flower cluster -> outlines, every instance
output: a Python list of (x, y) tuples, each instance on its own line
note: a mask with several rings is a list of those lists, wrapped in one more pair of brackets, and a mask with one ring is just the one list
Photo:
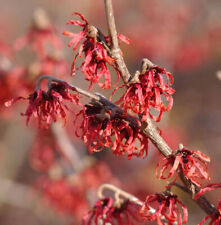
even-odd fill
[[(165, 192), (159, 194), (157, 193), (153, 195), (148, 195), (141, 209), (141, 215), (149, 221), (157, 221), (158, 225), (166, 225), (164, 224), (173, 225), (176, 221), (178, 225), (181, 225), (186, 223), (188, 218), (188, 214), (186, 206), (179, 200), (178, 200), (176, 195), (175, 195), (169, 191), (165, 191)], [(151, 212), (150, 204), (154, 204), (152, 203), (157, 203), (158, 206), (155, 212)], [(182, 216), (181, 211), (183, 214), (183, 219)]]
[[(142, 131), (140, 120), (127, 114), (130, 112), (138, 114), (142, 122), (146, 121), (149, 117), (159, 123), (164, 112), (168, 111), (172, 108), (174, 91), (172, 87), (173, 79), (172, 75), (163, 68), (152, 64), (145, 67), (123, 86), (116, 88), (114, 92), (122, 87), (128, 87), (125, 93), (118, 101), (123, 110), (108, 101), (97, 100), (93, 95), (56, 78), (45, 76), (39, 78), (35, 91), (27, 98), (19, 97), (5, 103), (6, 107), (19, 100), (28, 100), (29, 104), (25, 112), (20, 115), (26, 116), (26, 124), (33, 117), (37, 118), (39, 127), (49, 128), (50, 124), (60, 118), (66, 121), (66, 112), (69, 108), (69, 103), (79, 104), (79, 96), (70, 92), (75, 91), (94, 99), (87, 105), (76, 115), (75, 123), (79, 118), (83, 118), (76, 130), (76, 135), (81, 138), (88, 146), (90, 154), (109, 148), (118, 156), (126, 154), (130, 160), (133, 156), (142, 157), (148, 155), (148, 138)], [(87, 194), (93, 195), (96, 188), (102, 183), (110, 180), (117, 183), (106, 164), (99, 163), (85, 166), (79, 169), (69, 167), (59, 151), (52, 136), (49, 141), (41, 139), (42, 132), (36, 139), (30, 154), (32, 167), (36, 170), (42, 172), (47, 172), (49, 176), (44, 176), (37, 181), (46, 201), (60, 212), (76, 216), (81, 215), (88, 205)], [(128, 200), (122, 199), (115, 193), (116, 202), (111, 197), (100, 199), (90, 211), (83, 218), (83, 225), (117, 224), (122, 225), (138, 223), (142, 222), (144, 218), (149, 221), (155, 221), (160, 225), (179, 225), (187, 223), (188, 213), (184, 204), (167, 188), (165, 192), (147, 196), (141, 210), (137, 204)], [(105, 35), (97, 28), (89, 24), (87, 20), (79, 13), (73, 13), (74, 16), (78, 16), (80, 20), (69, 20), (66, 24), (79, 26), (83, 29), (78, 33), (63, 31), (64, 35), (71, 37), (68, 46), (77, 52), (73, 60), (71, 70), (72, 76), (79, 68), (85, 75), (85, 79), (90, 82), (89, 90), (95, 83), (104, 89), (109, 89), (111, 85), (111, 75), (108, 67), (115, 69), (119, 78), (118, 64), (113, 56), (111, 38)], [(28, 45), (36, 54), (36, 61), (28, 66), (10, 68), (10, 74), (16, 77), (13, 81), (13, 88), (4, 89), (7, 83), (7, 79), (0, 79), (0, 85), (7, 94), (14, 90), (14, 84), (25, 77), (27, 81), (21, 81), (24, 89), (32, 88), (33, 80), (39, 76), (45, 74), (57, 73), (62, 75), (66, 73), (66, 62), (63, 58), (60, 50), (62, 46), (44, 12), (40, 10), (36, 14), (31, 27), (27, 34), (18, 39), (14, 45), (16, 51)], [(210, 179), (208, 172), (207, 164), (211, 159), (199, 151), (192, 151), (182, 147), (160, 162), (157, 167), (160, 171), (159, 178), (164, 179), (174, 178), (170, 185), (173, 185), (180, 172), (196, 186), (202, 186), (201, 181)], [(218, 225), (221, 220), (221, 202), (220, 200), (217, 212), (204, 218), (200, 224), (211, 218), (210, 224)], [(200, 190), (195, 196), (195, 200), (205, 192), (221, 186), (212, 184)], [(0, 42), (0, 52), (9, 58), (11, 50)], [(40, 83), (44, 78), (48, 78), (48, 90), (40, 89)], [(119, 40), (129, 44), (129, 40), (125, 36), (117, 34)], [(74, 64), (78, 58), (83, 58), (82, 62), (77, 69)], [(9, 73), (0, 67), (0, 73), (4, 75)], [(152, 208), (152, 204), (157, 205), (156, 210)], [(4, 95), (0, 101), (1, 103), (5, 97)], [(158, 144), (154, 139), (153, 144)]]
[[(126, 113), (128, 109), (133, 111), (135, 113), (142, 115), (142, 121), (145, 121), (149, 116), (156, 121), (160, 121), (163, 113), (170, 110), (173, 104), (173, 99), (172, 95), (175, 93), (174, 89), (170, 87), (173, 83), (173, 79), (172, 75), (163, 68), (156, 66), (152, 66), (149, 68), (147, 68), (145, 72), (140, 74), (133, 79), (133, 81), (129, 84), (128, 88), (125, 93), (117, 103), (120, 103)], [(154, 112), (151, 112), (151, 109), (156, 111), (155, 114), (158, 112), (158, 116), (154, 115)], [(165, 105), (167, 101), (167, 106)]]
[(28, 108), (26, 109), (25, 113), (20, 114), (27, 117), (26, 122), (28, 124), (32, 115), (37, 118), (39, 123), (39, 127), (43, 127), (48, 128), (52, 121), (56, 121), (58, 116), (59, 117), (65, 120), (66, 120), (66, 114), (65, 110), (68, 110), (68, 106), (62, 101), (67, 101), (71, 102), (75, 104), (78, 104), (79, 98), (77, 94), (71, 94), (69, 91), (69, 87), (65, 82), (61, 82), (59, 83), (51, 83), (49, 88), (47, 92), (41, 89), (36, 90), (36, 91), (27, 98), (21, 97), (14, 99), (5, 103), (6, 106), (9, 106), (16, 101), (20, 100), (21, 99), (28, 100), (29, 102)]
[[(159, 178), (164, 179), (168, 179), (173, 176), (175, 175), (175, 178), (173, 182), (175, 182), (176, 179), (180, 171), (181, 170), (187, 178), (191, 180), (192, 182), (198, 186), (202, 186), (200, 181), (205, 180), (209, 181), (210, 177), (208, 172), (207, 163), (210, 162), (210, 158), (201, 152), (199, 151), (192, 151), (185, 148), (184, 148), (177, 150), (174, 154), (169, 156), (168, 158), (164, 158), (159, 164), (158, 162), (157, 169), (160, 167), (160, 171)], [(169, 173), (167, 173), (168, 169), (169, 167)]]
[(122, 203), (116, 206), (113, 199), (109, 197), (110, 198), (105, 198), (97, 201), (94, 206), (91, 210), (87, 212), (83, 218), (82, 225), (98, 225), (102, 224), (102, 225), (106, 224), (115, 225), (131, 225), (138, 224), (142, 222), (142, 220), (139, 215), (139, 206), (132, 202), (128, 201), (122, 201)]
[(84, 142), (88, 144), (90, 153), (97, 152), (102, 150), (106, 147), (112, 149), (114, 154), (119, 155), (126, 153), (128, 154), (128, 160), (134, 155), (140, 157), (147, 154), (148, 150), (148, 139), (142, 132), (138, 127), (138, 122), (135, 118), (123, 115), (121, 111), (116, 110), (112, 110), (98, 102), (94, 101), (87, 105), (85, 105), (84, 109), (79, 112), (77, 119), (80, 115), (84, 118), (80, 126), (76, 131), (76, 135), (84, 140)]
[[(101, 88), (106, 89), (110, 88), (111, 84), (111, 78), (110, 73), (107, 67), (107, 63), (114, 68), (118, 72), (113, 64), (115, 60), (110, 56), (109, 49), (109, 37), (104, 36), (99, 29), (93, 26), (89, 25), (88, 21), (79, 13), (74, 12), (73, 15), (78, 15), (82, 21), (76, 20), (71, 20), (67, 21), (67, 24), (76, 25), (81, 27), (84, 29), (78, 34), (64, 30), (63, 34), (72, 38), (68, 45), (69, 47), (73, 46), (73, 51), (77, 49), (78, 45), (80, 45), (78, 53), (75, 56), (72, 64), (71, 73), (73, 76), (75, 73), (75, 61), (78, 56), (82, 57), (82, 53), (84, 53), (85, 58), (83, 62), (80, 67), (82, 71), (85, 75), (85, 79), (90, 82), (90, 90), (94, 83), (97, 83)], [(122, 41), (129, 43), (129, 40), (122, 35), (118, 35), (118, 38)], [(101, 84), (100, 79), (104, 73), (105, 82)], [(82, 40), (84, 40), (82, 44), (80, 44)]]

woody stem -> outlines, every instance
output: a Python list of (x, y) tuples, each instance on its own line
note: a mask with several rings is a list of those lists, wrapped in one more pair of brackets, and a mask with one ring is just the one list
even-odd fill
[(115, 22), (115, 17), (114, 19), (113, 11), (112, 0), (104, 0), (106, 15), (107, 22), (108, 26), (109, 33), (111, 40), (111, 49), (112, 57), (116, 60), (115, 63), (123, 80), (125, 84), (127, 83), (130, 77), (130, 74), (125, 63), (120, 51), (118, 42), (117, 33)]
[(84, 90), (71, 84), (70, 84), (63, 80), (47, 75), (43, 75), (41, 76), (40, 76), (36, 82), (36, 90), (40, 89), (42, 80), (46, 79), (48, 80), (48, 84), (49, 86), (51, 81), (52, 82), (63, 83), (68, 86), (68, 88), (83, 95), (92, 99), (94, 99), (98, 101), (101, 99), (96, 95), (87, 91)]

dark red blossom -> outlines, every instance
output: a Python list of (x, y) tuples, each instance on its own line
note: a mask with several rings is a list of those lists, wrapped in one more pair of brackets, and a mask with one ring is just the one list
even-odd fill
[(64, 119), (65, 122), (66, 118), (66, 114), (65, 110), (69, 110), (68, 109), (67, 105), (62, 101), (67, 101), (71, 102), (75, 104), (78, 104), (79, 98), (77, 94), (72, 94), (69, 92), (69, 88), (67, 84), (63, 82), (64, 83), (51, 83), (49, 90), (47, 92), (40, 89), (37, 90), (27, 98), (21, 97), (14, 99), (5, 103), (6, 106), (9, 106), (16, 101), (20, 100), (21, 99), (30, 101), (27, 110), (26, 108), (26, 112), (21, 114), (22, 115), (27, 117), (26, 122), (28, 124), (30, 120), (31, 117), (33, 116), (38, 119), (39, 126), (42, 127), (48, 128), (49, 125), (52, 121), (56, 123), (57, 117)]
[[(202, 186), (200, 181), (207, 180), (207, 182), (210, 178), (208, 171), (207, 164), (209, 161), (210, 163), (210, 158), (201, 152), (199, 151), (192, 151), (185, 148), (183, 148), (178, 150), (167, 158), (164, 158), (159, 164), (158, 162), (157, 169), (160, 167), (160, 171), (159, 178), (164, 179), (168, 179), (173, 176), (175, 176), (174, 182), (175, 181), (180, 171), (181, 170), (187, 178), (191, 180), (192, 182), (198, 186)], [(167, 171), (169, 173), (166, 175)]]
[(98, 200), (93, 208), (85, 214), (83, 218), (82, 225), (103, 225), (107, 224), (114, 225), (133, 225), (142, 223), (142, 219), (139, 215), (139, 209), (140, 207), (136, 204), (132, 202), (128, 201), (121, 201), (123, 202), (117, 205), (115, 204), (113, 199), (111, 198), (103, 198), (105, 199)]
[[(220, 200), (217, 207), (217, 212), (213, 213), (215, 214), (209, 215), (207, 216), (203, 218), (203, 220), (197, 225), (201, 225), (205, 223), (209, 218), (210, 220), (210, 221), (209, 225), (220, 225), (221, 219), (221, 200)], [(202, 195), (205, 194), (206, 191), (211, 191), (217, 188), (221, 188), (221, 184), (217, 183), (212, 183), (214, 184), (210, 184), (201, 189), (194, 197), (195, 201), (196, 200)]]
[[(178, 200), (177, 196), (172, 193), (168, 191), (163, 192), (159, 194), (159, 193), (152, 195), (147, 196), (145, 201), (141, 209), (141, 215), (149, 221), (155, 221), (160, 225), (173, 225), (176, 221), (178, 225), (186, 224), (188, 217), (188, 212), (186, 206), (179, 200)], [(153, 212), (151, 205), (153, 204), (156, 203), (157, 207), (155, 212)], [(181, 211), (183, 213), (183, 217), (181, 213)]]
[[(76, 20), (71, 20), (67, 21), (67, 25), (68, 24), (80, 26), (84, 29), (78, 34), (64, 30), (63, 34), (72, 38), (68, 45), (69, 47), (73, 46), (73, 50), (76, 51), (79, 45), (79, 51), (75, 56), (72, 64), (71, 73), (73, 76), (75, 73), (75, 61), (78, 56), (81, 57), (83, 52), (85, 58), (81, 66), (77, 69), (81, 68), (81, 70), (85, 75), (86, 80), (90, 81), (90, 89), (94, 83), (97, 83), (101, 88), (106, 89), (110, 88), (111, 82), (111, 76), (109, 71), (107, 67), (107, 64), (111, 65), (118, 73), (117, 69), (113, 66), (114, 60), (108, 52), (109, 44), (109, 38), (103, 35), (96, 27), (89, 25), (88, 21), (79, 13), (74, 13), (71, 15), (78, 15), (82, 21)], [(122, 35), (118, 35), (118, 38), (122, 41), (129, 43), (128, 39)], [(102, 84), (100, 80), (103, 75), (105, 80)], [(80, 44), (82, 40), (84, 43)]]
[[(173, 79), (172, 75), (163, 68), (157, 66), (153, 66), (146, 70), (144, 74), (139, 74), (137, 78), (129, 84), (128, 88), (125, 93), (117, 103), (120, 103), (126, 113), (128, 109), (132, 111), (137, 114), (137, 113), (142, 115), (142, 121), (145, 121), (149, 116), (156, 121), (160, 121), (163, 113), (170, 110), (173, 104), (173, 99), (172, 95), (175, 93), (174, 89), (170, 87), (173, 83)], [(151, 110), (158, 112), (156, 117)], [(120, 87), (124, 87), (124, 85)]]
[(90, 153), (101, 151), (106, 147), (112, 149), (114, 154), (121, 155), (127, 153), (130, 160), (133, 155), (140, 157), (147, 154), (148, 148), (148, 139), (142, 132), (138, 127), (138, 123), (136, 119), (123, 115), (122, 113), (115, 110), (111, 110), (104, 106), (98, 102), (91, 102), (90, 104), (86, 105), (83, 110), (81, 110), (77, 117), (82, 116), (83, 120), (80, 126), (76, 131), (76, 135), (84, 140), (84, 142), (88, 144)]

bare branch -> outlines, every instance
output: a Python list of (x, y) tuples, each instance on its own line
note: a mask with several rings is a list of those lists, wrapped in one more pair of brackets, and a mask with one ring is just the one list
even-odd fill
[(50, 82), (53, 82), (64, 83), (73, 91), (75, 91), (83, 95), (92, 99), (94, 99), (98, 101), (101, 99), (96, 95), (82, 89), (66, 82), (66, 81), (59, 79), (48, 75), (44, 75), (39, 77), (36, 83), (36, 90), (39, 89), (40, 89), (41, 85), (41, 81), (45, 79), (48, 79), (48, 84), (49, 86)]
[(166, 157), (167, 157), (173, 153), (172, 149), (168, 146), (164, 139), (160, 136), (159, 132), (156, 128), (151, 120), (151, 119), (148, 118), (145, 122), (142, 122), (142, 124), (141, 128), (144, 134), (148, 135), (147, 136), (155, 146), (161, 153), (162, 154)]
[(99, 198), (100, 199), (104, 198), (104, 193), (103, 193), (105, 189), (107, 190), (111, 190), (115, 195), (116, 197), (116, 192), (118, 197), (120, 196), (126, 199), (127, 200), (128, 200), (135, 203), (140, 206), (144, 205), (143, 204), (143, 202), (131, 194), (122, 190), (119, 188), (111, 184), (102, 184), (98, 189), (97, 194)]
[(129, 72), (122, 56), (119, 48), (117, 34), (114, 16), (113, 13), (113, 11), (112, 0), (104, 0), (106, 15), (108, 28), (112, 46), (111, 47), (112, 57), (116, 59), (115, 64), (116, 62), (117, 67), (124, 82), (126, 84), (131, 76)]

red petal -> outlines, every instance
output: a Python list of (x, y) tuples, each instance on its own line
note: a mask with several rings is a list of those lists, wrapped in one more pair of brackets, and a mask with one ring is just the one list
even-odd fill
[(66, 24), (77, 25), (84, 27), (85, 27), (85, 24), (81, 22), (78, 20), (68, 20), (66, 23)]
[(88, 24), (88, 22), (83, 15), (77, 12), (73, 12), (75, 13), (72, 13), (72, 15), (78, 15), (81, 19), (82, 20), (84, 21), (87, 26)]
[(121, 34), (117, 34), (117, 36), (119, 39), (121, 41), (127, 44), (130, 44), (130, 40), (125, 36)]
[(194, 200), (196, 200), (202, 195), (206, 193), (204, 192), (211, 191), (217, 188), (221, 188), (221, 184), (215, 183), (211, 183), (213, 184), (210, 184), (206, 186), (203, 188), (198, 192), (197, 193), (194, 197)]

